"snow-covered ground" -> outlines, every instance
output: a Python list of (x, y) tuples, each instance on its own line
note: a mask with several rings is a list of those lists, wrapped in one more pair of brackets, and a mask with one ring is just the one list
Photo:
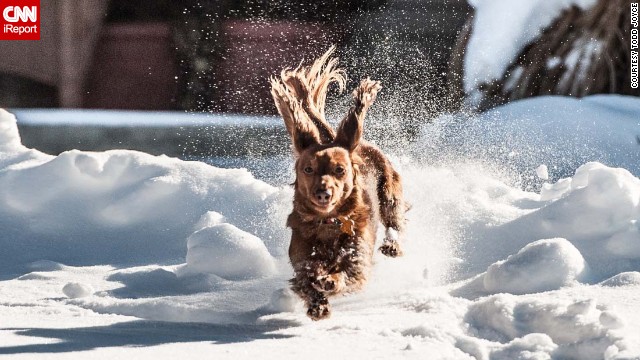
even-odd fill
[[(525, 359), (640, 359), (640, 185), (637, 163), (640, 147), (631, 140), (640, 134), (639, 99), (611, 96), (586, 99), (541, 98), (512, 103), (478, 119), (448, 115), (427, 126), (415, 146), (394, 159), (404, 178), (406, 196), (412, 203), (404, 258), (390, 259), (377, 255), (373, 278), (364, 292), (335, 299), (333, 318), (316, 323), (307, 319), (299, 302), (286, 288), (291, 273), (286, 256), (289, 234), (284, 225), (293, 190), (256, 180), (247, 170), (216, 168), (205, 164), (123, 150), (102, 152), (69, 151), (55, 157), (22, 146), (13, 115), (0, 112), (0, 356), (15, 358), (111, 359), (116, 358), (310, 358)], [(576, 145), (588, 133), (587, 151)], [(566, 110), (577, 107), (589, 109), (585, 112)]]

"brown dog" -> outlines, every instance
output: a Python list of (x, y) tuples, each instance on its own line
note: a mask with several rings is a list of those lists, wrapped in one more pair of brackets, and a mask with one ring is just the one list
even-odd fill
[(288, 254), (296, 275), (291, 281), (292, 290), (304, 300), (308, 308), (307, 315), (315, 321), (330, 316), (328, 297), (359, 289), (366, 281), (371, 265), (378, 221), (382, 221), (388, 231), (380, 249), (384, 255), (393, 257), (400, 256), (399, 237), (403, 232), (405, 207), (400, 177), (381, 150), (362, 140), (363, 121), (381, 86), (376, 80), (364, 79), (353, 93), (353, 104), (335, 132), (326, 120), (324, 111), (327, 89), (333, 81), (343, 89), (345, 85), (344, 72), (336, 68), (337, 59), (330, 59), (333, 47), (311, 66), (283, 71), (279, 79), (271, 78), (272, 95), (292, 140), (296, 158), (293, 209), (286, 224), (293, 230)]

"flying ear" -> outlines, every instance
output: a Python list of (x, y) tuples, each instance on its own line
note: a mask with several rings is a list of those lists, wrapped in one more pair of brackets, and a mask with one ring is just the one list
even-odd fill
[(363, 118), (358, 117), (355, 107), (351, 107), (348, 112), (348, 113), (339, 125), (336, 137), (334, 142), (339, 146), (345, 148), (351, 152), (357, 148), (361, 140), (363, 129)]
[(381, 88), (380, 82), (367, 79), (363, 80), (353, 93), (354, 103), (340, 124), (334, 141), (337, 145), (345, 148), (351, 152), (355, 150), (360, 143), (362, 136), (364, 119), (368, 109), (375, 100), (377, 93)]
[(293, 109), (294, 121), (294, 132), (293, 130), (292, 140), (295, 151), (299, 154), (300, 153), (310, 146), (320, 144), (320, 136), (317, 127), (314, 126), (312, 122), (302, 108), (299, 102), (295, 101)]
[(304, 110), (303, 110), (299, 101), (293, 97), (282, 82), (272, 77), (271, 82), (271, 93), (277, 108), (283, 119), (287, 130), (291, 138), (295, 152), (298, 154), (305, 150), (309, 146), (320, 143), (320, 136), (317, 129), (313, 124)]

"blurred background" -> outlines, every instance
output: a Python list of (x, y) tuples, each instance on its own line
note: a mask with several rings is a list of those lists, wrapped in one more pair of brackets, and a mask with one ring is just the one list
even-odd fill
[(259, 114), (275, 114), (267, 87), (267, 79), (285, 66), (296, 66), (303, 60), (311, 61), (333, 44), (338, 44), (343, 62), (354, 80), (366, 74), (389, 80), (406, 73), (407, 68), (421, 78), (431, 80), (430, 89), (441, 93), (446, 79), (447, 63), (457, 36), (469, 13), (469, 7), (464, 0), (357, 0), (353, 1), (315, 0), (174, 1), (168, 0), (56, 0), (42, 3), (42, 41), (5, 41), (0, 43), (0, 107), (44, 107), (196, 111)]
[[(550, 15), (550, 24), (541, 27), (531, 15), (532, 24), (520, 23), (514, 33), (536, 36), (513, 47), (514, 57), (503, 64), (504, 70), (484, 83), (464, 72), (481, 63), (475, 56), (479, 47), (483, 56), (501, 61), (501, 52), (472, 45), (474, 37), (502, 44), (512, 41), (502, 33), (487, 33), (487, 26), (474, 28), (474, 15), (503, 0), (239, 0), (52, 0), (41, 3), (41, 41), (0, 41), (0, 106), (17, 112), (24, 144), (54, 154), (68, 149), (95, 150), (127, 148), (184, 157), (226, 154), (232, 147), (242, 155), (286, 151), (286, 139), (275, 123), (263, 124), (261, 133), (232, 133), (229, 127), (255, 122), (259, 116), (277, 115), (268, 90), (268, 77), (279, 73), (281, 69), (312, 61), (335, 43), (351, 89), (365, 75), (381, 81), (384, 88), (373, 111), (369, 134), (380, 134), (376, 140), (380, 145), (399, 140), (389, 138), (388, 132), (409, 140), (419, 126), (442, 113), (464, 110), (483, 111), (512, 100), (541, 95), (583, 96), (600, 93), (614, 93), (638, 96), (638, 90), (629, 86), (629, 16), (627, 0), (593, 0), (590, 7), (567, 6)], [(143, 130), (131, 129), (141, 118), (124, 111), (97, 125), (85, 123), (97, 112), (78, 112), (77, 109), (173, 111), (176, 125), (155, 124), (147, 116)], [(253, 149), (229, 143), (235, 137), (274, 139)], [(345, 96), (330, 104), (329, 115), (339, 117), (347, 105)], [(480, 20), (499, 25), (509, 24), (509, 13), (486, 17), (486, 11)], [(535, 14), (547, 16), (534, 8), (542, 2), (530, 0), (521, 3)], [(192, 126), (186, 126), (194, 113), (209, 115)], [(43, 112), (28, 111), (32, 108), (75, 109)], [(108, 125), (116, 118), (126, 118), (125, 125)]]

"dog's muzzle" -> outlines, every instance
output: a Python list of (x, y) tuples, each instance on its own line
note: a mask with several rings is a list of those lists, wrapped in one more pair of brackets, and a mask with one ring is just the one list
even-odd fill
[(331, 199), (332, 193), (330, 190), (324, 190), (320, 189), (315, 192), (315, 196), (316, 200), (319, 204), (328, 204)]

